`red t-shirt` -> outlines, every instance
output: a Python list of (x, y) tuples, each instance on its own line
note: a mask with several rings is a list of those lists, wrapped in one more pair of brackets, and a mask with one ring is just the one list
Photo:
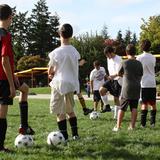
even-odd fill
[(12, 48), (11, 40), (11, 36), (9, 32), (4, 36), (0, 37), (1, 44), (0, 59), (0, 80), (7, 80), (7, 78), (2, 66), (2, 57), (8, 56), (9, 57), (9, 61), (11, 66), (12, 72), (14, 75), (14, 56)]

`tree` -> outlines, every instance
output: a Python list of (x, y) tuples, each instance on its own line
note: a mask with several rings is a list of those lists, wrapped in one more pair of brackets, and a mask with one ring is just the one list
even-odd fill
[(133, 35), (133, 39), (132, 37), (131, 43), (135, 45), (135, 47), (138, 43), (137, 37), (135, 32)]
[(87, 60), (87, 64), (80, 68), (80, 76), (82, 79), (82, 81), (87, 77), (89, 76), (90, 72), (93, 68), (93, 61), (98, 60), (100, 61), (102, 66), (106, 67), (106, 58), (105, 58), (103, 53), (104, 45), (104, 38), (100, 35), (96, 34), (96, 35), (91, 34), (91, 36), (88, 32), (85, 34), (81, 35), (77, 37), (74, 37), (71, 42), (76, 48), (79, 52), (82, 58), (86, 58)]
[(108, 29), (106, 25), (104, 25), (101, 31), (101, 35), (104, 39), (108, 39), (109, 37), (108, 33)]
[(151, 16), (148, 21), (146, 21), (143, 19), (142, 18), (143, 24), (141, 26), (140, 41), (142, 41), (144, 39), (148, 39), (150, 40), (152, 44), (151, 48), (153, 52), (157, 54), (160, 53), (160, 15), (156, 16)]
[(130, 43), (131, 43), (132, 36), (132, 32), (130, 30), (126, 30), (126, 33), (124, 38), (124, 42), (126, 46)]
[(124, 43), (122, 32), (120, 29), (117, 34), (116, 40), (121, 43)]
[(23, 13), (19, 12), (19, 13), (16, 12), (16, 8), (12, 9), (14, 10), (13, 13), (14, 11), (14, 16), (11, 27), (10, 26), (10, 31), (12, 35), (12, 39), (13, 49), (15, 53), (15, 62), (17, 62), (22, 56), (26, 54), (28, 46), (28, 41), (27, 34), (28, 36), (27, 30), (28, 26), (28, 22), (26, 17), (28, 12)]
[(45, 59), (40, 57), (39, 55), (34, 56), (28, 55), (30, 56), (24, 56), (21, 58), (20, 59), (17, 64), (17, 69), (20, 71), (25, 70), (36, 67), (46, 67), (47, 63)]
[[(29, 38), (30, 43), (28, 49), (30, 54), (35, 55), (39, 55), (42, 57), (46, 57), (46, 54), (52, 50), (56, 47), (58, 43), (56, 38), (57, 38), (58, 37), (57, 32), (59, 24), (59, 19), (56, 15), (54, 16), (50, 16), (51, 13), (48, 10), (48, 8), (45, 0), (39, 0), (35, 5), (35, 9), (32, 10), (31, 18), (30, 19)], [(56, 41), (54, 40), (56, 39)]]

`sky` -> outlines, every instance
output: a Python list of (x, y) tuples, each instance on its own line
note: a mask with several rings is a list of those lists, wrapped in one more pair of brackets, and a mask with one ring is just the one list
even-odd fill
[[(74, 35), (85, 34), (86, 32), (91, 33), (100, 33), (104, 25), (106, 25), (108, 29), (108, 33), (111, 38), (116, 38), (118, 32), (120, 29), (125, 36), (126, 30), (130, 30), (132, 33), (136, 33), (139, 38), (140, 31), (141, 33), (140, 27), (143, 23), (142, 18), (148, 21), (149, 17), (160, 14), (160, 0), (46, 0), (46, 3), (49, 8), (49, 10), (54, 16), (55, 12), (59, 15), (61, 24), (65, 23), (69, 23), (73, 26), (74, 30)], [(17, 11), (24, 12), (28, 10), (30, 14), (33, 8), (34, 10), (37, 0), (0, 0), (0, 4), (7, 4), (12, 7), (16, 6)]]

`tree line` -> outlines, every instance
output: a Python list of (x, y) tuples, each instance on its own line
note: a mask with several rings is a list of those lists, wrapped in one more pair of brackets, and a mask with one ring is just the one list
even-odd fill
[[(47, 66), (48, 58), (48, 53), (60, 45), (60, 42), (58, 34), (58, 29), (60, 25), (60, 19), (59, 15), (55, 12), (54, 14), (50, 12), (46, 3), (46, 0), (39, 0), (34, 6), (30, 15), (28, 15), (28, 11), (24, 12), (17, 12), (16, 7), (13, 8), (14, 12), (14, 16), (12, 26), (10, 27), (10, 31), (12, 35), (13, 46), (15, 54), (15, 59), (17, 70), (21, 70), (28, 69), (34, 67), (42, 67)], [(87, 67), (86, 66), (82, 68), (83, 72), (87, 76), (92, 68), (92, 64), (95, 59), (98, 59), (102, 64), (106, 66), (106, 61), (103, 54), (103, 49), (112, 38), (109, 34), (108, 31), (107, 25), (104, 25), (99, 33), (87, 32), (78, 36), (72, 38), (72, 43), (77, 49), (80, 53), (81, 57), (85, 57), (88, 60)], [(132, 43), (136, 45), (137, 49), (137, 53), (140, 53), (139, 41), (143, 39), (149, 39), (152, 43), (152, 52), (156, 53), (160, 53), (160, 16), (159, 15), (155, 16), (151, 16), (148, 21), (142, 20), (143, 24), (141, 26), (141, 32), (138, 39), (136, 34), (127, 29), (124, 35), (122, 35), (122, 31), (120, 29), (117, 33), (116, 39), (114, 39), (116, 51), (117, 54), (121, 55), (125, 55), (124, 50), (127, 44)]]

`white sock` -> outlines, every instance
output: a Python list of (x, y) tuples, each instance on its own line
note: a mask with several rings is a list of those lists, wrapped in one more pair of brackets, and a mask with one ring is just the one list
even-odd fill
[(105, 106), (106, 105), (108, 104), (108, 96), (106, 95), (102, 96), (101, 97), (102, 100)]
[(119, 106), (115, 105), (114, 110), (114, 119), (117, 119), (118, 112), (119, 108)]

